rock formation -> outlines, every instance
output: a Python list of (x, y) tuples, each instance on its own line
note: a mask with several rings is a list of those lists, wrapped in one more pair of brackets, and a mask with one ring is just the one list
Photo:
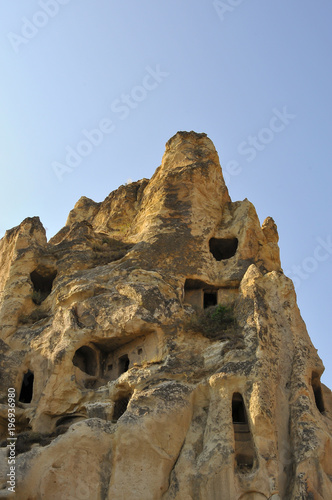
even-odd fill
[(232, 203), (224, 182), (216, 150), (205, 134), (180, 132), (168, 141), (162, 163), (150, 180), (145, 179), (120, 187), (99, 204), (83, 196), (71, 211), (66, 224), (48, 243), (39, 217), (27, 218), (17, 227), (7, 231), (0, 243), (1, 407), (0, 498), (11, 498), (8, 488), (8, 431), (7, 388), (16, 390), (15, 422), (15, 496), (18, 500), (286, 500), (332, 499), (332, 392), (319, 381), (324, 368), (310, 340), (298, 308), (293, 284), (280, 267), (277, 227), (269, 216), (261, 227), (254, 206), (247, 200)]

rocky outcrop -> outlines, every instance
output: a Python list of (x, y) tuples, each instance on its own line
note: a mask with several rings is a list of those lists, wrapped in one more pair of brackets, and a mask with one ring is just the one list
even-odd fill
[(330, 390), (319, 382), (324, 367), (312, 344), (298, 309), (293, 285), (280, 268), (277, 227), (270, 216), (260, 225), (254, 206), (247, 200), (232, 203), (224, 182), (216, 150), (205, 134), (180, 132), (168, 141), (162, 163), (152, 178), (122, 186), (100, 203), (81, 197), (69, 215), (66, 226), (48, 242), (38, 217), (27, 219), (6, 234), (0, 243), (1, 406), (0, 498), (8, 498), (7, 388), (16, 389), (15, 498), (23, 500), (84, 499), (186, 500), (327, 499), (332, 498), (332, 399)]

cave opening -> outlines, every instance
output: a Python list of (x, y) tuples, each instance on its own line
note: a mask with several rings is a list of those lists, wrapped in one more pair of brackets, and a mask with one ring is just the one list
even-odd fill
[(96, 375), (97, 367), (97, 357), (95, 351), (91, 348), (87, 346), (81, 346), (75, 353), (73, 360), (73, 364), (77, 367), (82, 371), (89, 375), (94, 376)]
[(255, 456), (255, 449), (253, 437), (250, 430), (244, 401), (242, 395), (239, 393), (234, 393), (232, 399), (232, 417), (234, 434), (235, 448), (235, 461), (238, 468), (243, 472), (250, 472), (254, 466)]
[(119, 358), (118, 368), (119, 366), (119, 376), (127, 371), (128, 371), (130, 362), (129, 358), (127, 354), (124, 355)]
[(209, 245), (210, 251), (216, 260), (219, 261), (228, 259), (234, 256), (238, 247), (238, 238), (210, 238)]
[(32, 399), (33, 395), (33, 391), (34, 375), (32, 371), (29, 370), (24, 374), (19, 397), (19, 401), (23, 403), (30, 403)]
[(127, 409), (130, 398), (130, 397), (127, 396), (117, 400), (114, 405), (113, 417), (112, 419), (113, 421), (117, 421), (125, 412)]
[(232, 417), (233, 423), (241, 424), (245, 424), (247, 423), (247, 419), (246, 412), (242, 395), (239, 393), (235, 393), (233, 394), (232, 403)]
[(34, 291), (32, 299), (35, 304), (40, 305), (48, 296), (51, 293), (54, 280), (57, 274), (57, 271), (47, 273), (43, 274), (34, 270), (30, 275), (31, 283), (32, 281)]
[(318, 373), (314, 372), (313, 371), (312, 376), (311, 383), (314, 395), (316, 405), (321, 414), (325, 411), (324, 401), (323, 398), (321, 385), (320, 380)]

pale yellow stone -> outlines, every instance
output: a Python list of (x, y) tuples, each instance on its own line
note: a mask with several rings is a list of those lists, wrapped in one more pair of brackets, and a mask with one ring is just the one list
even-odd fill
[[(99, 204), (82, 196), (70, 213), (65, 227), (48, 242), (39, 218), (26, 219), (21, 225), (7, 232), (0, 242), (0, 364), (1, 374), (0, 429), (4, 445), (7, 437), (7, 391), (10, 386), (16, 389), (16, 499), (21, 500), (295, 500), (332, 498), (332, 394), (320, 381), (324, 366), (310, 340), (298, 308), (293, 284), (281, 271), (276, 223), (268, 216), (261, 226), (254, 207), (248, 200), (232, 202), (225, 185), (216, 150), (205, 134), (180, 132), (168, 141), (162, 163), (151, 178), (120, 187)], [(192, 320), (201, 315), (204, 305), (210, 313), (222, 314), (222, 307), (231, 308), (231, 321), (209, 324)], [(0, 498), (10, 498), (6, 486), (8, 467), (5, 447), (0, 448)], [(28, 388), (19, 400), (24, 376)]]

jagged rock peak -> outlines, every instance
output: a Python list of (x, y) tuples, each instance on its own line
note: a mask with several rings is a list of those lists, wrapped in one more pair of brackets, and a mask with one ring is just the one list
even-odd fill
[(0, 498), (8, 498), (8, 388), (15, 389), (15, 498), (21, 500), (47, 499), (142, 500), (329, 500), (332, 496), (332, 392), (319, 381), (324, 367), (310, 339), (296, 303), (295, 289), (280, 267), (277, 226), (270, 216), (260, 225), (254, 206), (247, 200), (232, 202), (225, 185), (217, 152), (205, 133), (179, 132), (168, 141), (162, 162), (150, 180), (144, 179), (117, 188), (100, 204), (82, 196), (70, 213), (65, 226), (48, 243), (39, 218), (27, 218), (0, 240), (0, 350), (1, 386), (0, 413)]
[[(219, 159), (213, 143), (207, 136), (205, 133), (188, 132), (178, 131), (166, 144), (166, 146), (163, 165), (172, 168), (178, 168), (184, 165), (191, 165), (197, 162), (204, 161), (208, 162), (212, 158), (218, 166), (219, 164)], [(165, 161), (169, 156), (169, 162)], [(172, 154), (176, 155), (175, 158)]]

